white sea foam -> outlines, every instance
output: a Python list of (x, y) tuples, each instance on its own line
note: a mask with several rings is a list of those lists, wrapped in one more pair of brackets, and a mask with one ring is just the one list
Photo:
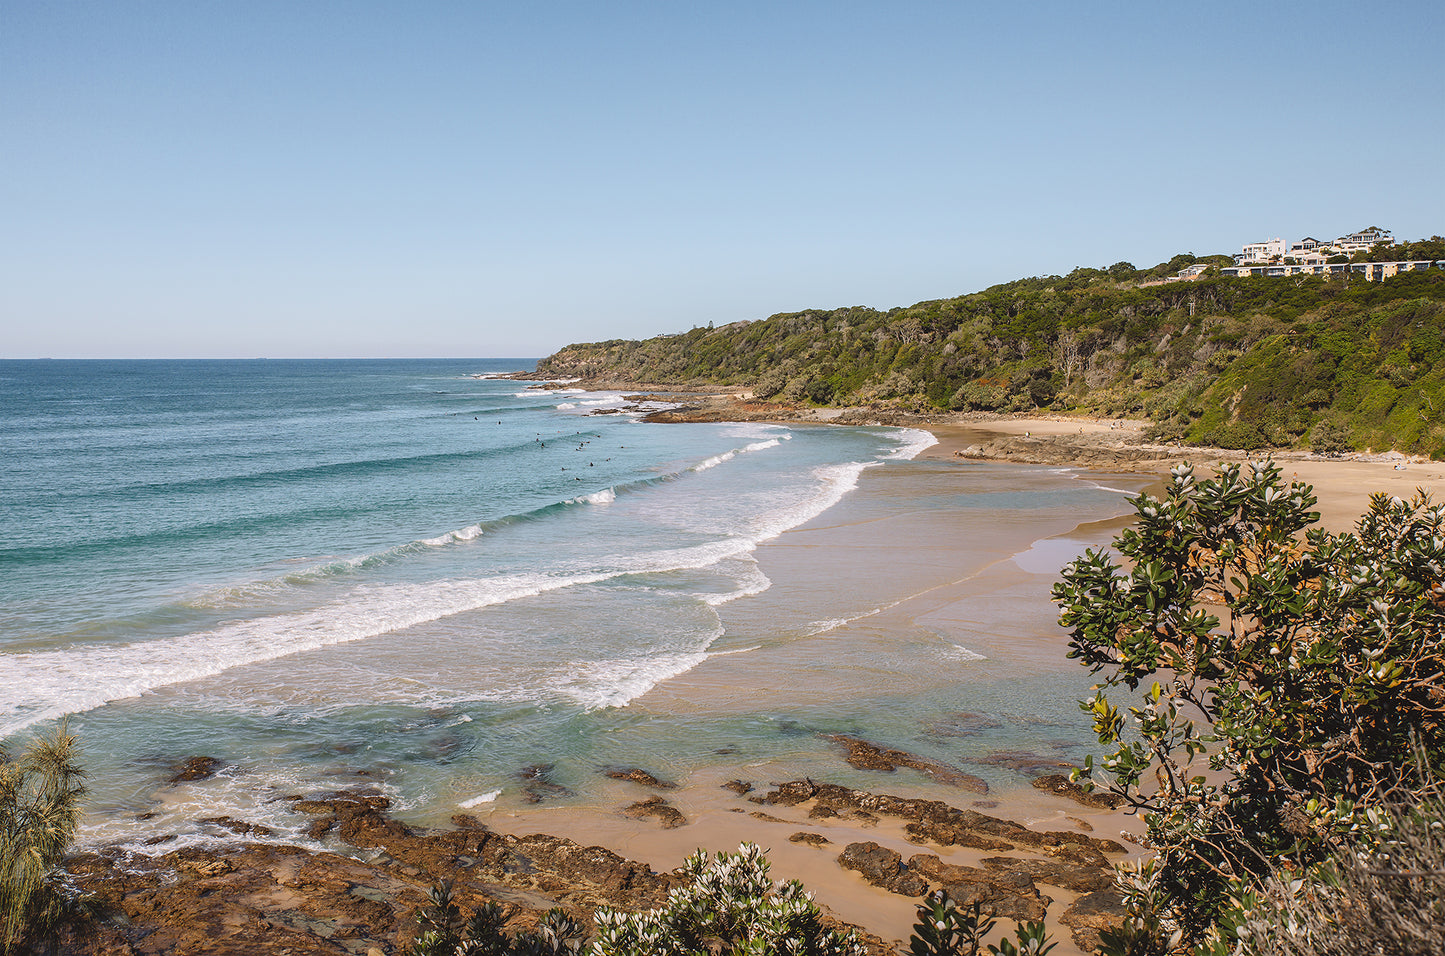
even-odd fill
[[(651, 657), (597, 662), (580, 665), (567, 675), (558, 690), (590, 711), (611, 707), (622, 707), (646, 693), (664, 681), (690, 671), (708, 658), (706, 651), (687, 653), (666, 653)], [(719, 628), (712, 639), (722, 634)]]
[(762, 593), (771, 587), (772, 582), (761, 569), (755, 560), (748, 556), (743, 569), (737, 577), (737, 585), (734, 590), (724, 593), (707, 595), (702, 599), (708, 604), (715, 607), (742, 598)]
[(770, 539), (823, 513), (843, 499), (848, 493), (856, 488), (862, 472), (877, 463), (842, 463), (816, 467), (811, 474), (819, 481), (818, 491), (814, 496), (796, 505), (775, 511), (763, 516), (758, 524), (757, 543)]
[(460, 802), (458, 806), (465, 809), (468, 809), (494, 802), (499, 798), (503, 791), (499, 788), (482, 794), (467, 800)]
[(900, 447), (884, 455), (885, 458), (893, 460), (910, 460), (914, 458), (924, 450), (938, 443), (937, 438), (930, 432), (919, 429), (902, 428), (894, 435), (900, 442)]
[(803, 636), (816, 636), (836, 629), (852, 622), (855, 618), (837, 618), (812, 622), (805, 627)]
[(946, 652), (946, 658), (968, 662), (982, 661), (988, 659), (984, 656), (960, 645), (954, 644), (950, 646), (955, 650), (952, 652)]
[(693, 466), (690, 470), (694, 472), (703, 472), (734, 459), (740, 454), (751, 453), (779, 446), (781, 442), (779, 438), (771, 438), (766, 440), (755, 442), (741, 448), (728, 451), (708, 458)]
[[(822, 513), (851, 491), (866, 465), (854, 463), (815, 468), (816, 493), (799, 503), (763, 515), (751, 531), (688, 547), (612, 555), (593, 567), (569, 573), (499, 575), (485, 578), (353, 587), (343, 597), (315, 608), (237, 621), (189, 634), (132, 643), (6, 655), (8, 686), (0, 698), (0, 736), (8, 735), (36, 722), (83, 711), (177, 683), (209, 677), (239, 666), (267, 661), (318, 648), (366, 639), (450, 616), (577, 585), (598, 583), (623, 575), (704, 568), (752, 552), (758, 544)], [(573, 696), (587, 707), (620, 706), (659, 681), (695, 666), (702, 659), (699, 652), (630, 663), (627, 673), (578, 686)], [(759, 577), (750, 586), (766, 587)]]
[(431, 547), (441, 547), (459, 542), (472, 540), (480, 536), (484, 533), (482, 528), (478, 525), (472, 525), (465, 528), (448, 532), (433, 538), (421, 539), (419, 543)]
[(569, 410), (577, 408), (577, 403), (569, 402), (564, 402), (554, 406), (559, 410)]
[(616, 501), (616, 493), (614, 489), (609, 487), (593, 493), (570, 499), (570, 503), (583, 504), (608, 504)]
[(1101, 490), (1109, 492), (1132, 496), (1139, 493), (1133, 490), (1117, 488), (1104, 485), (1086, 478), (1080, 478), (1092, 487)]
[[(91, 816), (78, 837), (84, 846), (118, 845), (134, 856), (156, 857), (182, 848), (233, 843), (239, 839), (234, 832), (204, 820), (227, 816), (263, 828), (245, 835), (246, 842), (298, 845), (320, 848), (320, 844), (306, 835), (305, 821), (290, 809), (290, 802), (281, 797), (310, 789), (316, 782), (299, 771), (269, 760), (255, 766), (228, 766), (211, 778), (174, 785), (159, 793), (151, 812), (142, 823), (130, 815), (100, 814)], [(160, 843), (147, 843), (158, 832), (173, 834), (177, 838)], [(391, 786), (381, 785), (382, 791), (395, 799), (397, 792)]]

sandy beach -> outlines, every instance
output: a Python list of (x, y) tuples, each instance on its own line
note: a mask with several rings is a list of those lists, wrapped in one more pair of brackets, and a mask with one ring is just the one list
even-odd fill
[[(1445, 487), (1445, 463), (1393, 453), (1326, 458), (1295, 451), (1247, 454), (1203, 448), (1175, 447), (1158, 461), (1132, 463), (1123, 467), (1146, 474), (1165, 475), (1174, 464), (1188, 461), (1196, 466), (1196, 476), (1205, 477), (1220, 463), (1271, 458), (1281, 467), (1283, 479), (1311, 484), (1319, 500), (1320, 526), (1335, 532), (1352, 530), (1358, 517), (1369, 508), (1371, 494), (1382, 493), (1408, 500), (1420, 489), (1437, 498)], [(960, 451), (998, 436), (1040, 438), (1041, 444), (1062, 439), (1107, 440), (1112, 444), (1142, 443), (1148, 422), (1088, 419), (1017, 418), (983, 422), (926, 426), (940, 441), (922, 454), (926, 458), (955, 458)]]

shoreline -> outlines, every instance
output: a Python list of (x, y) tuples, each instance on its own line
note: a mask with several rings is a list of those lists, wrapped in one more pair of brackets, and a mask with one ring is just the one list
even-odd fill
[(1368, 509), (1370, 495), (1377, 492), (1408, 499), (1419, 489), (1438, 499), (1445, 493), (1445, 462), (1397, 452), (1356, 452), (1328, 457), (1297, 449), (1275, 449), (1256, 452), (1149, 442), (1145, 437), (1150, 421), (1064, 414), (996, 413), (978, 412), (922, 413), (854, 407), (809, 407), (780, 405), (755, 399), (750, 391), (724, 388), (674, 388), (630, 382), (570, 382), (570, 387), (602, 388), (625, 392), (629, 401), (668, 401), (677, 407), (646, 415), (643, 420), (657, 423), (756, 421), (792, 424), (881, 425), (922, 429), (933, 434), (938, 443), (919, 454), (922, 459), (960, 459), (1050, 465), (1164, 476), (1181, 461), (1195, 465), (1197, 477), (1207, 477), (1216, 465), (1273, 459), (1280, 466), (1284, 481), (1297, 480), (1312, 485), (1319, 500), (1320, 526), (1335, 533), (1354, 530), (1356, 520)]
[[(697, 775), (675, 790), (659, 792), (632, 779), (603, 784), (586, 805), (520, 807), (487, 803), (470, 811), (473, 821), (504, 837), (521, 839), (542, 832), (615, 853), (667, 874), (695, 849), (729, 850), (745, 839), (768, 849), (774, 880), (798, 878), (837, 919), (863, 927), (886, 943), (906, 941), (919, 900), (871, 885), (838, 864), (838, 852), (851, 843), (874, 843), (904, 859), (919, 853), (935, 856), (943, 865), (978, 868), (997, 851), (920, 842), (896, 820), (840, 815), (815, 815), (795, 808), (764, 807), (727, 788), (734, 779), (749, 782), (755, 795), (797, 776), (781, 765), (749, 766), (744, 762)], [(1136, 480), (1161, 478), (1180, 459), (1204, 466), (1218, 461), (1245, 460), (1241, 453), (1157, 446), (1142, 449), (1160, 457), (1129, 457), (1141, 449), (1142, 423), (1070, 418), (978, 418), (944, 422), (921, 420), (875, 422), (927, 430), (938, 440), (915, 458), (950, 473), (995, 463), (1063, 466), (1096, 474), (1133, 474)], [(946, 801), (952, 806), (1017, 820), (1032, 829), (1116, 838), (1130, 820), (1119, 812), (1087, 808), (1055, 794), (1034, 789), (1023, 779), (983, 796), (949, 790), (906, 769), (879, 775), (868, 792)], [(1286, 476), (1315, 484), (1323, 524), (1330, 530), (1349, 530), (1375, 490), (1408, 497), (1418, 485), (1433, 490), (1445, 486), (1445, 464), (1404, 460), (1371, 461), (1315, 459), (1295, 453), (1280, 462)], [(968, 620), (971, 612), (956, 610), (972, 599), (1031, 575), (1016, 566), (1020, 551), (963, 579), (946, 581), (907, 598), (915, 603), (877, 625), (885, 634), (890, 623), (945, 618)], [(642, 716), (708, 706), (729, 678), (725, 659), (714, 674), (690, 672), (662, 683), (633, 703)], [(1105, 544), (1127, 521), (1127, 505), (1120, 518), (1076, 522), (1039, 538), (1031, 548), (1056, 540)], [(650, 415), (650, 420), (744, 420), (804, 424), (865, 424), (843, 410), (810, 410), (796, 418), (780, 418), (774, 406), (754, 418), (666, 418), (677, 410)], [(1061, 956), (1082, 952), (1058, 917), (1081, 894), (1043, 884), (1039, 890), (1054, 901), (1046, 916)], [(618, 812), (625, 804), (652, 796), (664, 798), (688, 823), (673, 830), (658, 824), (659, 815), (628, 818)], [(1027, 653), (1062, 657), (1063, 635), (1056, 632), (1052, 640), (1037, 641)], [(204, 867), (252, 852), (222, 848), (201, 856)], [(534, 893), (501, 897), (535, 911), (548, 896)], [(789, 839), (802, 832), (831, 841), (823, 846)], [(302, 892), (279, 871), (275, 879), (293, 895)], [(345, 950), (300, 947), (295, 952), (339, 952)], [(787, 544), (806, 538), (806, 526), (791, 536)], [(814, 780), (835, 783), (824, 768)], [(296, 850), (316, 862), (321, 857), (313, 850)], [(383, 945), (379, 952), (400, 952), (399, 946)], [(1038, 863), (1039, 856), (1025, 851), (1021, 857)], [(844, 777), (844, 755), (834, 761)], [(746, 402), (746, 396), (732, 395), (728, 402)]]

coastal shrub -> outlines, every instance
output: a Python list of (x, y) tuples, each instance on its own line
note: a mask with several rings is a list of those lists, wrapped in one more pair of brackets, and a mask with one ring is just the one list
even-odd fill
[(664, 906), (637, 914), (602, 908), (594, 916), (598, 934), (590, 952), (596, 956), (681, 956), (703, 952), (757, 956), (861, 956), (867, 952), (852, 933), (843, 933), (823, 927), (820, 911), (798, 881), (776, 884), (769, 878), (769, 864), (762, 850), (756, 844), (742, 843), (735, 853), (718, 853), (713, 859), (701, 850), (686, 859), (681, 870), (689, 882), (671, 891)]
[(478, 907), (469, 918), (464, 917), (452, 898), (451, 883), (444, 881), (432, 888), (428, 905), (417, 912), (421, 930), (411, 949), (412, 956), (579, 956), (587, 946), (586, 928), (558, 907), (546, 912), (535, 929), (509, 936), (504, 932), (505, 914), (498, 904), (488, 901)]
[[(1330, 534), (1318, 528), (1313, 489), (1297, 482), (1284, 486), (1276, 464), (1226, 465), (1210, 480), (1196, 481), (1191, 466), (1175, 467), (1162, 497), (1135, 498), (1137, 522), (1112, 543), (1125, 565), (1094, 549), (1066, 567), (1052, 593), (1071, 636), (1069, 655), (1104, 677), (1083, 707), (1108, 753), (1100, 763), (1088, 757), (1079, 777), (1104, 783), (1143, 816), (1151, 858), (1121, 874), (1131, 919), (1105, 952), (1187, 952), (1218, 938), (1236, 887), (1260, 886), (1275, 872), (1303, 874), (1361, 834), (1375, 833), (1388, 796), (1418, 804), (1421, 794), (1408, 769), (1415, 752), (1433, 779), (1445, 765), (1445, 692), (1440, 673), (1445, 654), (1445, 509), (1421, 494), (1408, 501), (1376, 494), (1352, 533)], [(1136, 697), (1122, 711), (1109, 696), (1124, 689)]]
[[(976, 901), (966, 910), (960, 910), (943, 889), (930, 894), (917, 908), (918, 921), (911, 936), (909, 952), (914, 956), (979, 956), (985, 951), (985, 938), (994, 928), (997, 920), (983, 915), (980, 903)], [(988, 943), (986, 951), (993, 956), (1044, 956), (1058, 945), (1049, 941), (1049, 936), (1042, 922), (1023, 922), (1016, 926), (1015, 941), (1003, 937), (997, 946)]]
[(6, 953), (44, 935), (61, 915), (63, 901), (56, 884), (61, 863), (73, 839), (80, 816), (79, 799), (87, 792), (80, 782), (85, 774), (76, 763), (76, 738), (63, 723), (51, 737), (34, 739), (17, 760), (0, 746), (0, 943)]

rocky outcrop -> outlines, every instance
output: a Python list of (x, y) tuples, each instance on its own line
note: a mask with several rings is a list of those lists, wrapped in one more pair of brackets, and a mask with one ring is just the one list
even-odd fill
[(883, 747), (847, 734), (823, 734), (823, 738), (842, 745), (847, 751), (846, 759), (849, 764), (860, 769), (888, 772), (894, 772), (900, 767), (905, 767), (919, 772), (939, 783), (980, 794), (988, 793), (988, 785), (984, 780), (942, 763), (902, 751)]
[(205, 756), (194, 756), (174, 768), (174, 772), (169, 780), (170, 784), (208, 779), (225, 767), (224, 762), (216, 758)]
[(988, 869), (1005, 871), (1027, 877), (1035, 883), (1042, 883), (1074, 892), (1083, 893), (1106, 889), (1114, 886), (1113, 869), (1108, 867), (1084, 866), (1052, 860), (1011, 857), (989, 857), (981, 861)]
[(1107, 853), (1124, 853), (1124, 847), (1112, 840), (1103, 840), (1067, 831), (1034, 831), (1016, 822), (965, 809), (956, 808), (940, 801), (913, 799), (865, 792), (831, 784), (801, 780), (784, 783), (761, 797), (750, 797), (754, 802), (785, 806), (795, 806), (811, 801), (838, 814), (865, 812), (905, 820), (908, 837), (915, 842), (931, 842), (945, 846), (959, 845), (991, 850), (1031, 849), (1078, 865), (1107, 866)]
[(988, 870), (945, 863), (935, 855), (919, 854), (910, 858), (908, 865), (911, 871), (945, 890), (960, 908), (978, 903), (984, 914), (1018, 920), (1043, 920), (1051, 899), (1042, 895), (1027, 874), (1006, 870)]
[(294, 807), (313, 816), (326, 836), (365, 851), (365, 859), (285, 845), (226, 844), (182, 848), (160, 856), (143, 856), (115, 849), (73, 857), (67, 864), (76, 887), (93, 899), (99, 918), (63, 929), (60, 950), (76, 956), (220, 956), (280, 952), (296, 955), (401, 953), (416, 931), (415, 913), (436, 881), (450, 880), (457, 903), (467, 910), (488, 899), (503, 901), (517, 925), (531, 925), (544, 910), (559, 904), (584, 920), (600, 905), (634, 910), (658, 906), (678, 879), (609, 851), (546, 835), (506, 836), (489, 831), (470, 816), (456, 816), (454, 831), (418, 831), (389, 818), (384, 795), (356, 791), (297, 800)]
[(959, 906), (969, 906), (977, 902), (985, 914), (1020, 920), (1039, 920), (1044, 918), (1050, 899), (1042, 896), (1026, 874), (1004, 870), (988, 870), (945, 863), (936, 855), (916, 854), (905, 863), (900, 853), (870, 841), (848, 844), (838, 858), (840, 867), (858, 872), (866, 882), (894, 893), (910, 897), (921, 897), (935, 887), (942, 887)]
[(624, 816), (635, 819), (653, 818), (665, 829), (673, 829), (685, 825), (687, 821), (682, 813), (659, 796), (655, 796), (630, 805), (622, 811)]
[(611, 779), (629, 781), (660, 790), (672, 790), (677, 788), (677, 783), (663, 780), (644, 770), (634, 767), (632, 768), (608, 768), (603, 771), (604, 775)]
[(970, 445), (956, 452), (954, 457), (984, 460), (1004, 460), (1027, 464), (1069, 465), (1106, 470), (1130, 470), (1142, 464), (1178, 459), (1183, 455), (1182, 449), (1159, 445), (1129, 445), (1118, 442), (1072, 440), (1057, 437), (1001, 436), (982, 443)]
[(1096, 809), (1117, 809), (1124, 804), (1123, 797), (1117, 794), (1095, 790), (1090, 792), (1063, 774), (1049, 774), (1037, 778), (1032, 782), (1035, 788), (1048, 791), (1068, 798), (1085, 806)]
[(529, 803), (540, 803), (548, 799), (571, 796), (572, 792), (569, 788), (551, 781), (550, 776), (553, 769), (553, 764), (527, 766), (517, 773), (516, 778), (523, 783), (522, 791), (524, 799)]
[(839, 865), (846, 869), (856, 871), (869, 883), (897, 894), (910, 897), (923, 896), (928, 890), (928, 882), (906, 866), (898, 852), (870, 841), (849, 844), (838, 858)]
[(1109, 888), (1088, 893), (1076, 899), (1060, 917), (1060, 921), (1071, 928), (1073, 941), (1083, 952), (1092, 952), (1099, 946), (1101, 930), (1118, 928), (1127, 916), (1122, 895), (1117, 889)]

